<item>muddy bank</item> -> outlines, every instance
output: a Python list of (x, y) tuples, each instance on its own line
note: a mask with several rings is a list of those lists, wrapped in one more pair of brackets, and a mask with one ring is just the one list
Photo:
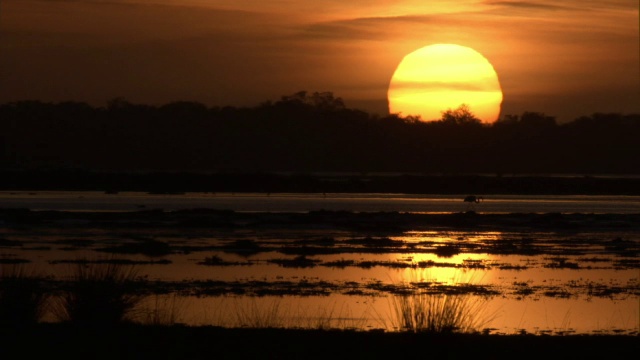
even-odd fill
[(47, 226), (80, 228), (87, 227), (187, 228), (240, 229), (265, 229), (326, 228), (366, 231), (399, 232), (429, 228), (434, 229), (450, 228), (454, 229), (503, 230), (513, 229), (580, 230), (597, 230), (608, 231), (614, 229), (621, 229), (633, 231), (640, 229), (640, 214), (591, 214), (531, 213), (487, 214), (477, 213), (473, 211), (442, 214), (425, 214), (389, 212), (312, 211), (305, 213), (273, 213), (267, 212), (247, 213), (221, 209), (199, 209), (168, 211), (160, 209), (126, 212), (76, 212), (54, 211), (32, 211), (28, 209), (0, 209), (0, 223), (6, 227), (21, 226), (38, 227)]
[[(587, 214), (533, 213), (487, 214), (470, 212), (437, 214), (381, 212), (317, 211), (301, 213), (236, 212), (222, 209), (196, 209), (175, 211), (77, 212), (0, 209), (0, 265), (4, 268), (20, 267), (42, 271), (42, 288), (50, 295), (73, 286), (68, 274), (74, 269), (114, 264), (144, 269), (135, 287), (136, 296), (159, 297), (169, 295), (195, 301), (210, 313), (217, 308), (217, 298), (231, 297), (259, 301), (264, 298), (294, 298), (306, 304), (334, 297), (355, 306), (363, 299), (372, 301), (408, 295), (464, 295), (469, 297), (499, 299), (515, 309), (506, 315), (521, 319), (525, 310), (518, 310), (519, 303), (535, 304), (552, 300), (559, 306), (597, 303), (607, 312), (620, 310), (620, 304), (632, 304), (624, 315), (630, 319), (603, 329), (590, 327), (591, 319), (611, 315), (574, 315), (568, 324), (569, 312), (540, 325), (534, 317), (525, 329), (518, 324), (503, 325), (486, 335), (519, 333), (520, 328), (528, 333), (565, 335), (575, 332), (594, 334), (636, 335), (637, 299), (640, 293), (637, 275), (640, 250), (640, 214)], [(203, 315), (185, 305), (189, 313), (188, 320), (177, 320), (182, 324), (227, 326), (226, 317), (200, 322)], [(488, 279), (449, 280), (451, 274), (476, 273)]]
[(123, 326), (116, 329), (82, 329), (60, 324), (44, 324), (28, 329), (0, 329), (0, 357), (5, 358), (33, 358), (45, 353), (52, 355), (60, 355), (67, 359), (196, 359), (213, 358), (236, 359), (355, 359), (385, 359), (415, 357), (442, 358), (504, 359), (544, 357), (585, 358), (609, 358), (622, 359), (640, 351), (640, 343), (637, 336), (573, 335), (568, 336), (496, 335), (451, 335), (346, 331), (275, 329), (226, 329), (214, 327), (154, 326)]

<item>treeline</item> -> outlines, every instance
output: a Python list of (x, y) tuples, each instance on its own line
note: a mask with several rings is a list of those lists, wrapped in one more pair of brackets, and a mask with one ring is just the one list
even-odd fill
[(431, 175), (409, 174), (350, 174), (260, 173), (209, 173), (175, 172), (116, 173), (79, 170), (16, 170), (10, 171), (0, 171), (0, 191), (22, 191), (63, 190), (100, 191), (110, 193), (129, 191), (149, 192), (155, 194), (181, 194), (187, 192), (233, 193), (261, 193), (265, 194), (288, 193), (394, 193), (417, 194), (480, 194), (555, 195), (640, 195), (640, 177), (590, 176), (507, 176), (481, 175)]
[(578, 118), (568, 123), (559, 124), (554, 117), (535, 112), (505, 116), (493, 125), (482, 125), (466, 107), (446, 111), (440, 121), (426, 123), (415, 118), (395, 115), (378, 116), (346, 107), (341, 99), (330, 93), (299, 93), (253, 107), (209, 107), (197, 102), (175, 102), (159, 106), (134, 104), (122, 99), (114, 99), (104, 107), (95, 107), (79, 102), (46, 103), (37, 101), (22, 101), (0, 105), (0, 166), (6, 170), (55, 169), (119, 172), (278, 172), (407, 172), (451, 174), (473, 173), (510, 174), (534, 173), (611, 174), (640, 174), (640, 114), (595, 114)]

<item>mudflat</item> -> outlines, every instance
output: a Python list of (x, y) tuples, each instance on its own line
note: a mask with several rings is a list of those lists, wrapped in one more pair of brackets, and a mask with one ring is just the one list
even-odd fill
[[(503, 359), (547, 357), (556, 358), (625, 358), (639, 352), (640, 346), (638, 334), (567, 335), (501, 334), (480, 333), (466, 334), (449, 334), (352, 330), (332, 330), (281, 328), (234, 328), (210, 326), (124, 324), (113, 327), (84, 327), (63, 323), (40, 323), (28, 326), (0, 327), (0, 358), (34, 357), (43, 353), (71, 358), (118, 359), (205, 358), (317, 359), (340, 358), (396, 358), (401, 357)], [(602, 232), (621, 231), (636, 233), (640, 230), (640, 214), (584, 214), (536, 213), (488, 214), (469, 212), (442, 214), (419, 214), (392, 212), (361, 213), (345, 211), (313, 211), (305, 213), (243, 213), (226, 210), (200, 209), (173, 211), (151, 210), (127, 212), (90, 212), (34, 211), (26, 209), (2, 209), (0, 218), (4, 231), (2, 247), (9, 249), (21, 247), (21, 240), (13, 240), (17, 233), (41, 239), (51, 232), (82, 233), (92, 229), (132, 229), (143, 232), (169, 230), (187, 234), (192, 231), (220, 234), (232, 230), (340, 229), (345, 229), (361, 235), (345, 241), (342, 250), (358, 246), (375, 251), (390, 251), (399, 245), (388, 240), (387, 235), (412, 230), (429, 229), (510, 230), (525, 231), (529, 229), (568, 233), (580, 231)], [(637, 259), (639, 247), (638, 242), (601, 236), (587, 239), (589, 245), (600, 246), (606, 251)], [(519, 242), (494, 242), (496, 247), (481, 249), (498, 253), (528, 254), (533, 250), (546, 251), (544, 246), (536, 247), (538, 240), (520, 239)], [(295, 239), (293, 248), (311, 253), (332, 248), (336, 240), (323, 239)], [(175, 244), (165, 248), (117, 248), (134, 252), (163, 250), (169, 252), (176, 250)], [(86, 247), (81, 239), (63, 239), (71, 248)], [(637, 261), (623, 263), (626, 268), (638, 268)], [(214, 263), (203, 265), (230, 266), (234, 264)], [(150, 241), (143, 244), (157, 246), (159, 242)], [(457, 251), (472, 251), (461, 246)], [(5, 258), (5, 265), (15, 258)], [(633, 288), (630, 295), (637, 294), (637, 288)], [(258, 249), (265, 244), (257, 240)]]

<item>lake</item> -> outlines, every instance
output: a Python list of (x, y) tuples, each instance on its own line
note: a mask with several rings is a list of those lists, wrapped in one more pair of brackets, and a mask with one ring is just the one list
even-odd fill
[[(492, 333), (564, 334), (569, 333), (637, 333), (639, 325), (639, 270), (640, 226), (633, 216), (640, 214), (640, 196), (524, 196), (484, 195), (484, 200), (476, 204), (463, 203), (464, 196), (381, 194), (294, 194), (198, 193), (172, 194), (76, 192), (4, 192), (0, 192), (0, 209), (30, 209), (34, 211), (18, 219), (8, 211), (2, 219), (0, 255), (5, 264), (15, 263), (58, 280), (65, 280), (78, 262), (93, 263), (117, 258), (131, 261), (147, 282), (143, 290), (148, 295), (140, 308), (161, 310), (176, 321), (191, 325), (306, 327), (325, 327), (397, 330), (396, 310), (402, 300), (462, 296), (477, 316), (482, 329)], [(37, 212), (55, 210), (63, 215), (47, 215), (35, 221)], [(149, 245), (159, 246), (163, 251), (149, 251)]]
[[(29, 191), (0, 191), (0, 208), (27, 208), (35, 210), (88, 211), (133, 211), (143, 209), (155, 209), (172, 210), (202, 208), (227, 209), (235, 211), (272, 212), (303, 212), (324, 209), (363, 212), (391, 211), (427, 213), (445, 213), (470, 210), (469, 204), (462, 201), (466, 194), (455, 195), (433, 195), (314, 193), (305, 194), (283, 193), (189, 193), (170, 195), (139, 192), (124, 192), (116, 194), (106, 194), (102, 192)], [(561, 196), (537, 195), (524, 196), (512, 195), (484, 195), (481, 203), (473, 206), (473, 210), (489, 213), (640, 213), (640, 196), (589, 196), (583, 195)]]

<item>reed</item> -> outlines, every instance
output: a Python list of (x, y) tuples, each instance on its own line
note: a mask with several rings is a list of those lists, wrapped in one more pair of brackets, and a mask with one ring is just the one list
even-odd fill
[(149, 296), (142, 301), (137, 311), (135, 311), (135, 316), (136, 320), (146, 325), (167, 326), (178, 324), (185, 309), (184, 299), (175, 294), (161, 295), (157, 294)]
[(483, 316), (482, 313), (486, 300), (477, 296), (467, 295), (433, 294), (424, 294), (394, 296), (392, 300), (394, 317), (392, 322), (400, 331), (417, 332), (444, 333), (466, 333), (477, 332), (491, 321), (492, 317)]
[(335, 301), (329, 306), (319, 306), (315, 309), (311, 308), (303, 308), (299, 309), (295, 317), (295, 327), (306, 329), (325, 330), (353, 330), (365, 328), (368, 314), (366, 312), (357, 317), (347, 306), (343, 305), (338, 309)]
[(10, 266), (0, 266), (0, 326), (13, 327), (20, 327), (29, 326), (38, 323), (43, 317), (47, 310), (47, 302), (48, 294), (44, 285), (45, 277), (35, 274), (28, 274), (23, 266), (14, 264)]
[(282, 302), (280, 298), (275, 298), (270, 303), (262, 302), (260, 304), (254, 299), (250, 299), (250, 301), (239, 302), (234, 302), (234, 312), (236, 320), (235, 327), (258, 328), (283, 328), (287, 325), (285, 320), (286, 316), (285, 311), (281, 305)]
[(73, 270), (70, 281), (56, 298), (52, 305), (52, 313), (59, 321), (73, 323), (79, 325), (96, 327), (105, 326), (111, 326), (128, 321), (127, 317), (141, 300), (141, 296), (135, 292), (135, 286), (138, 281), (137, 270), (134, 266), (109, 262), (105, 263), (78, 263)]
[(422, 290), (418, 292), (411, 291), (411, 285), (421, 281), (416, 273), (412, 273), (406, 292), (391, 297), (391, 320), (393, 327), (401, 331), (414, 332), (447, 333), (473, 333), (478, 332), (494, 320), (497, 314), (487, 312), (486, 307), (488, 300), (487, 296), (461, 292), (458, 288), (468, 288), (473, 286), (475, 275), (471, 274), (466, 280), (459, 275), (452, 279), (453, 285), (446, 288)]

